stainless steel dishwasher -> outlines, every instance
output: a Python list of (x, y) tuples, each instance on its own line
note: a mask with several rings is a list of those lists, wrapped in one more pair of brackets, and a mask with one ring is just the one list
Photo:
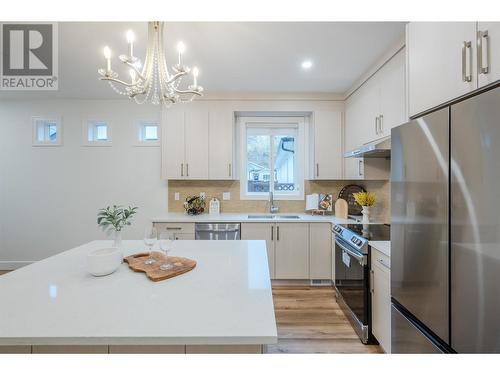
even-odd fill
[(195, 240), (240, 240), (241, 236), (240, 229), (240, 223), (195, 223)]

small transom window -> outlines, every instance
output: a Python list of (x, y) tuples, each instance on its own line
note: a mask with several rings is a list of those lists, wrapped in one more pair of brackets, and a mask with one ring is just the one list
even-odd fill
[(32, 117), (33, 135), (33, 145), (38, 146), (56, 146), (61, 145), (62, 137), (61, 124), (60, 119), (54, 118), (50, 118), (52, 119), (37, 117)]
[(84, 125), (84, 142), (86, 145), (97, 146), (103, 146), (111, 144), (111, 128), (110, 124), (105, 121), (97, 120), (88, 120)]
[(150, 121), (139, 121), (137, 125), (137, 145), (142, 146), (159, 146), (160, 142), (160, 126), (158, 122)]

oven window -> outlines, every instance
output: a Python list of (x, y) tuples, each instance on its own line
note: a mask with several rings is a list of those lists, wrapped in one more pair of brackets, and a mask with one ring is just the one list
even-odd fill
[[(369, 298), (368, 300), (369, 287), (368, 283), (369, 277), (369, 271), (367, 266), (363, 266), (354, 258), (337, 246), (335, 252), (335, 273), (336, 277), (335, 281), (337, 290), (341, 293), (343, 299), (352, 311), (363, 324), (368, 324), (368, 308)], [(346, 263), (350, 264), (347, 267)]]

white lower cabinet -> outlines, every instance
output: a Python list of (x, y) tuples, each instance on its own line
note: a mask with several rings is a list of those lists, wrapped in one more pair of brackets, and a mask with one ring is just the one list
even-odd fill
[[(332, 248), (331, 223), (304, 223), (300, 222), (286, 223), (245, 222), (241, 224), (241, 240), (265, 240), (266, 244), (270, 277), (274, 279), (302, 280), (313, 279), (319, 279), (330, 280), (332, 276)], [(167, 232), (177, 240), (195, 240), (195, 223), (172, 223), (156, 222), (152, 223), (159, 233)]]
[(309, 279), (309, 224), (305, 223), (276, 223), (275, 251), (275, 277), (278, 279)]
[(299, 222), (289, 223), (241, 223), (241, 240), (266, 240), (270, 275), (272, 279), (296, 280), (319, 279), (330, 280), (332, 276), (332, 254), (331, 223), (303, 223)]
[(388, 257), (372, 247), (371, 260), (371, 280), (372, 312), (372, 332), (385, 352), (390, 354), (391, 350), (391, 317), (390, 276), (389, 259)]
[(157, 229), (158, 235), (163, 232), (168, 233), (170, 237), (176, 240), (195, 240), (195, 223), (164, 223), (156, 222), (152, 225)]
[(241, 240), (266, 240), (266, 245), (267, 251), (270, 276), (272, 279), (275, 278), (275, 248), (274, 241), (275, 223), (241, 223)]
[(331, 252), (332, 244), (332, 240), (331, 223), (311, 223), (309, 229), (309, 279), (322, 279), (331, 280), (332, 276), (332, 250)]

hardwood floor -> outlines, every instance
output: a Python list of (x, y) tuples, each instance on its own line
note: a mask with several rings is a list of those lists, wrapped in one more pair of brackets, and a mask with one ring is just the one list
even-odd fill
[(273, 286), (273, 293), (274, 305), (278, 331), (278, 344), (267, 346), (266, 353), (382, 353), (381, 348), (377, 345), (363, 345), (336, 302), (333, 287), (303, 287)]

